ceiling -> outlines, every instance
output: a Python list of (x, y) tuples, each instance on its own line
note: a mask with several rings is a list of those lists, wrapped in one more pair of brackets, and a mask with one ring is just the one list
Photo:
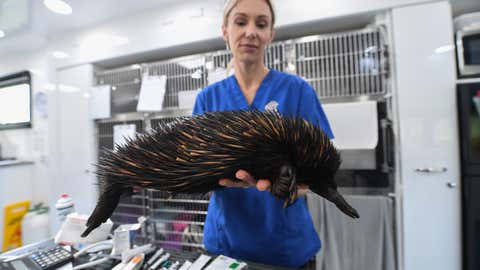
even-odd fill
[(88, 0), (64, 0), (72, 7), (73, 11), (69, 16), (53, 13), (43, 5), (43, 0), (0, 0), (0, 30), (4, 31), (6, 36), (0, 40), (0, 53), (35, 49), (44, 44), (50, 39), (68, 32), (86, 28), (99, 24), (130, 14), (134, 14), (148, 9), (157, 8), (163, 5), (171, 4), (179, 0), (98, 0), (94, 1)]
[[(53, 13), (43, 5), (43, 0), (0, 0), (0, 30), (4, 31), (6, 36), (0, 39), (0, 54), (15, 53), (26, 51), (33, 50), (47, 44), (48, 40), (66, 33), (80, 29), (86, 28), (124, 16), (128, 14), (134, 14), (148, 9), (157, 8), (163, 5), (172, 4), (179, 0), (98, 0), (94, 1), (82, 0), (65, 0), (73, 9), (73, 13), (67, 16)], [(469, 12), (480, 11), (480, 0), (449, 0), (452, 4), (454, 16)]]

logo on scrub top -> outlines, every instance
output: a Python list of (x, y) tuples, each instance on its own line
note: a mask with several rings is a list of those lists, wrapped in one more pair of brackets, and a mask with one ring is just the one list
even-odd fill
[(265, 107), (265, 111), (274, 111), (278, 112), (278, 108), (277, 110), (279, 104), (277, 103), (279, 102), (277, 102), (273, 100), (273, 101), (268, 102)]

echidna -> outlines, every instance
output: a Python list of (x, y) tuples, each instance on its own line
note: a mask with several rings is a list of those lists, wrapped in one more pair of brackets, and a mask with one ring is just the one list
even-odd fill
[(277, 112), (243, 111), (224, 111), (204, 114), (177, 120), (172, 123), (162, 125), (152, 133), (139, 135), (114, 151), (108, 151), (96, 167), (102, 192), (95, 209), (87, 221), (87, 230), (81, 235), (84, 237), (110, 217), (117, 205), (122, 194), (131, 193), (134, 187), (152, 188), (173, 193), (205, 193), (223, 187), (218, 184), (219, 179), (226, 178), (235, 179), (236, 170), (244, 169), (257, 179), (269, 179), (271, 183), (270, 193), (285, 201), (285, 205), (292, 204), (297, 197), (297, 185), (306, 184), (314, 192), (334, 203), (339, 209), (352, 218), (359, 218), (357, 211), (348, 204), (338, 192), (334, 177), (341, 163), (340, 155), (328, 138), (319, 128), (299, 117), (283, 117)]

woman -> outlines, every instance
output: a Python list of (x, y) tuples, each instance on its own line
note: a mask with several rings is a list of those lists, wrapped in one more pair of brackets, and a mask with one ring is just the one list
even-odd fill
[[(287, 208), (283, 208), (282, 202), (267, 191), (270, 185), (268, 179), (255, 180), (245, 170), (239, 170), (236, 175), (240, 182), (229, 179), (220, 179), (219, 184), (228, 187), (215, 192), (211, 199), (205, 224), (204, 235), (204, 244), (209, 252), (266, 264), (290, 267), (299, 267), (308, 262), (320, 250), (320, 241), (314, 228), (303, 197), (299, 198), (294, 204)], [(201, 114), (206, 112), (227, 110), (274, 109), (285, 115), (297, 115), (318, 125), (332, 138), (331, 129), (314, 91), (308, 83), (296, 76), (269, 69), (263, 63), (265, 47), (273, 40), (275, 16), (271, 1), (265, 0), (229, 0), (225, 6), (222, 30), (224, 38), (234, 57), (232, 61), (235, 74), (202, 90), (197, 97), (193, 114)], [(300, 194), (304, 195), (309, 187), (301, 187)]]

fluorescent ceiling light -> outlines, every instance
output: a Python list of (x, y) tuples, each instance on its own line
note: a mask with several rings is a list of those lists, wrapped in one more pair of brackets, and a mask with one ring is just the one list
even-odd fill
[(0, 38), (3, 38), (5, 36), (5, 32), (1, 30), (0, 31)]
[(61, 0), (44, 0), (43, 2), (46, 7), (52, 11), (59, 14), (66, 15), (70, 14), (72, 13), (72, 9), (70, 5), (65, 2)]
[(70, 56), (66, 53), (62, 51), (54, 51), (52, 54), (53, 57), (59, 59), (64, 59), (69, 57)]

